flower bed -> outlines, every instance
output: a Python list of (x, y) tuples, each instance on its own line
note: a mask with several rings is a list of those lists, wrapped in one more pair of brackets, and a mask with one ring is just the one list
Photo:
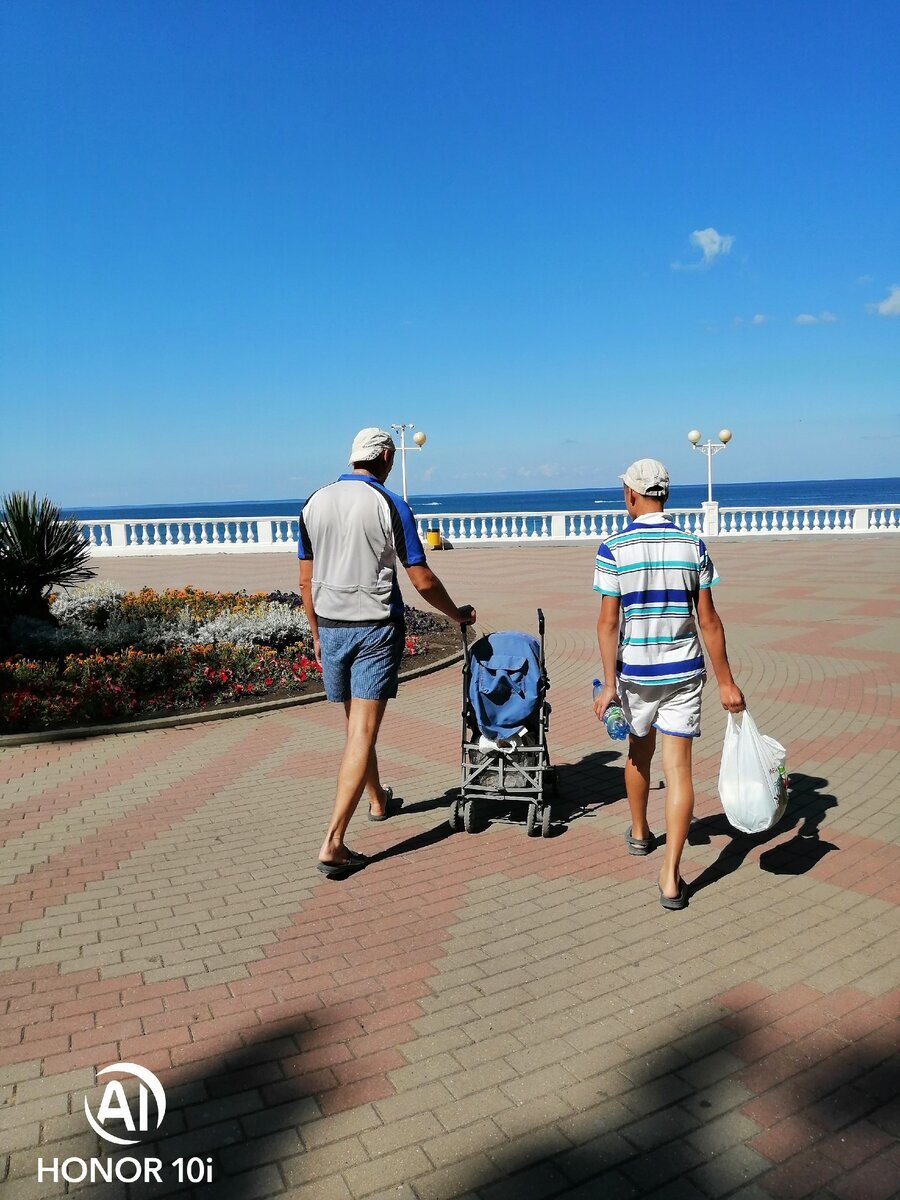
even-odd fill
[[(321, 671), (313, 656), (312, 639), (299, 596), (291, 593), (213, 593), (187, 588), (158, 593), (150, 589), (129, 593), (103, 583), (55, 600), (51, 608), (58, 626), (25, 619), (14, 622), (10, 633), (15, 653), (0, 661), (0, 734), (200, 711), (269, 697), (284, 698), (321, 688)], [(407, 657), (429, 653), (426, 631), (440, 649), (448, 644), (451, 627), (441, 619), (407, 608)]]

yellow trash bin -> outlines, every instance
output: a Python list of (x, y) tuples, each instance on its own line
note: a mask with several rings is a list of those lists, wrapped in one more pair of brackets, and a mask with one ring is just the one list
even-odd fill
[(440, 530), (435, 528), (426, 531), (426, 542), (429, 549), (440, 549), (442, 542)]

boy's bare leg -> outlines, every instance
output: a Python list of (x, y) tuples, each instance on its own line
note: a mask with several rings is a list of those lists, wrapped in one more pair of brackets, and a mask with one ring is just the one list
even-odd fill
[(656, 743), (656, 731), (652, 729), (643, 737), (630, 736), (628, 755), (625, 768), (625, 779), (626, 791), (631, 817), (631, 837), (645, 841), (650, 835), (647, 819), (647, 811), (650, 782), (650, 767)]
[(376, 785), (378, 780), (375, 745), (387, 702), (354, 698), (345, 705), (347, 716), (346, 742), (338, 774), (336, 796), (331, 819), (319, 855), (320, 861), (332, 863), (349, 861), (343, 842), (347, 828), (373, 770)]
[(658, 883), (666, 897), (676, 898), (680, 890), (680, 864), (683, 848), (687, 838), (694, 807), (694, 793), (692, 777), (692, 757), (693, 739), (664, 734), (662, 738), (662, 762), (666, 785), (666, 800), (665, 807), (666, 835), (665, 856)]

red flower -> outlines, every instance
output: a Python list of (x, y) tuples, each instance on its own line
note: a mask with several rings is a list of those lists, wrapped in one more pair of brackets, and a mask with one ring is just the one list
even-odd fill
[(222, 668), (218, 673), (219, 681), (223, 683), (227, 682), (228, 678), (228, 673)]
[(274, 684), (272, 678), (267, 676), (264, 680), (265, 687), (270, 687)]

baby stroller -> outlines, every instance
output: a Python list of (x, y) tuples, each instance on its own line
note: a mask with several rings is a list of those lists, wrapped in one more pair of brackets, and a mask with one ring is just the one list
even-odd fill
[(469, 646), (466, 626), (462, 630), (464, 655), (460, 794), (451, 806), (449, 818), (450, 829), (473, 832), (473, 803), (484, 798), (502, 802), (520, 802), (527, 805), (526, 830), (529, 836), (534, 835), (539, 825), (543, 837), (549, 836), (552, 816), (549, 797), (557, 794), (557, 775), (550, 762), (546, 736), (551, 708), (545, 699), (549, 685), (544, 656), (545, 621), (542, 610), (537, 610), (539, 639), (520, 632), (501, 632), (485, 635)]

